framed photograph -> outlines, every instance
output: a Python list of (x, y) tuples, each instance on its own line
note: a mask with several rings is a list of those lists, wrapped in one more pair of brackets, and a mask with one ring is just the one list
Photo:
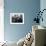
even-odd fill
[(10, 13), (10, 24), (24, 24), (24, 13)]

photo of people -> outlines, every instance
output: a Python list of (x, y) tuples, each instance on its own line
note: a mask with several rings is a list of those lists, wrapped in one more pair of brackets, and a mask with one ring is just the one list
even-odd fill
[(24, 22), (24, 14), (22, 13), (16, 13), (9, 15), (11, 16), (10, 19), (12, 24), (23, 24)]

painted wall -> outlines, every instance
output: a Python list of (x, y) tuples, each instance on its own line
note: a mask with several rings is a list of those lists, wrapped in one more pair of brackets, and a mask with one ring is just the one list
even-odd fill
[[(43, 23), (41, 20), (40, 25), (41, 25), (46, 27), (46, 10), (43, 12), (42, 18), (43, 16)], [(41, 11), (44, 9), (46, 9), (46, 4), (46, 0), (40, 0), (40, 7)]]
[[(34, 14), (39, 11), (40, 7), (40, 0), (4, 0), (4, 30), (5, 40), (10, 41), (17, 41), (21, 38), (25, 36), (30, 30), (31, 32), (32, 26), (32, 22), (35, 16), (36, 17), (38, 15)], [(11, 12), (18, 13), (16, 12), (23, 13), (24, 13), (24, 24), (19, 25), (18, 23), (18, 25), (14, 24), (16, 25), (11, 25), (10, 22), (10, 14)]]

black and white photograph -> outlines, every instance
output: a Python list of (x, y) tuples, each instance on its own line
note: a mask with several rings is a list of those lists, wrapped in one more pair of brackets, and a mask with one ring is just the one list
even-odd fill
[(24, 24), (24, 13), (10, 13), (10, 24)]

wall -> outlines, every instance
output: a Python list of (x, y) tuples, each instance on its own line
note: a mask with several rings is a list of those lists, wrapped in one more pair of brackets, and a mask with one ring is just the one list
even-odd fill
[[(41, 11), (44, 9), (46, 9), (46, 0), (40, 0), (40, 7)], [(46, 11), (44, 11), (42, 16), (43, 18), (43, 23), (41, 20), (40, 25), (41, 25), (46, 27), (46, 19), (45, 21), (46, 17)]]
[[(32, 20), (35, 19), (33, 18), (37, 16), (35, 13), (39, 11), (40, 7), (40, 0), (4, 0), (4, 30), (5, 40), (10, 41), (17, 41), (21, 38), (25, 36), (30, 30), (31, 32), (32, 24)], [(15, 25), (11, 24), (10, 23), (10, 14), (11, 12), (18, 13), (16, 12), (23, 13), (24, 13), (24, 24), (19, 25), (18, 23), (18, 25), (14, 24)]]

